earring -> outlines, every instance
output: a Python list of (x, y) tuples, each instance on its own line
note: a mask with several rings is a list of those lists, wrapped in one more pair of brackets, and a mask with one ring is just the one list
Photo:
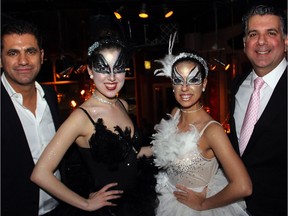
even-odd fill
[(175, 92), (174, 88), (173, 91), (174, 92)]
[(93, 79), (93, 74), (90, 74), (90, 79)]
[(202, 88), (202, 92), (205, 92), (205, 88)]

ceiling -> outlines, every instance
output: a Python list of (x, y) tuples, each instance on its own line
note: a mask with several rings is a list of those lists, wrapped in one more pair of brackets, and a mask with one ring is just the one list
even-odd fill
[[(123, 20), (128, 20), (131, 22), (141, 22), (137, 15), (142, 3), (147, 3), (147, 9), (151, 12), (151, 16), (144, 22), (149, 23), (170, 22), (174, 21), (181, 25), (184, 32), (206, 32), (215, 30), (215, 28), (222, 28), (241, 22), (241, 17), (248, 7), (258, 3), (267, 2), (275, 4), (284, 8), (288, 6), (286, 0), (219, 0), (80, 0), (2, 0), (2, 17), (11, 16), (37, 14), (37, 12), (46, 13), (57, 10), (58, 12), (65, 11), (69, 11), (73, 12), (78, 11), (83, 11), (87, 15), (108, 14), (112, 14), (113, 11), (123, 6), (123, 11), (124, 15)], [(164, 1), (168, 7), (174, 9), (174, 15), (168, 20), (163, 19), (162, 8)], [(43, 19), (39, 15), (33, 19)], [(80, 20), (85, 17), (79, 17)]]
[[(143, 36), (143, 26), (148, 27), (149, 32), (144, 31), (144, 34), (149, 33), (148, 37), (152, 37), (156, 34), (160, 34), (157, 28), (158, 24), (177, 24), (178, 30), (181, 34), (192, 33), (201, 33), (210, 32), (241, 23), (241, 17), (250, 6), (255, 4), (264, 3), (274, 4), (285, 9), (287, 8), (287, 4), (286, 0), (191, 0), (80, 0), (2, 0), (2, 11), (1, 15), (2, 23), (14, 18), (22, 18), (36, 22), (49, 40), (53, 42), (53, 45), (58, 44), (59, 49), (66, 49), (73, 44), (71, 49), (79, 50), (83, 47), (87, 47), (85, 35), (90, 34), (109, 22), (116, 20), (112, 12), (123, 5), (123, 16), (122, 20), (117, 22), (126, 29), (125, 31), (131, 34), (131, 28), (133, 34), (138, 38)], [(141, 20), (137, 15), (142, 3), (146, 3), (151, 15), (147, 20)], [(165, 20), (163, 17), (163, 5), (164, 1), (168, 7), (174, 10), (174, 15), (170, 18)]]

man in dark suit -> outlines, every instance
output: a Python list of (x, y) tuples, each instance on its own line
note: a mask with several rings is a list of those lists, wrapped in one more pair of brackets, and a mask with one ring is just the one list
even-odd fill
[[(42, 190), (35, 184), (30, 181), (30, 176), (35, 165), (42, 152), (45, 147), (53, 137), (58, 127), (58, 111), (56, 94), (53, 89), (41, 85), (35, 80), (40, 70), (43, 60), (44, 52), (42, 48), (42, 39), (38, 30), (33, 24), (22, 21), (15, 21), (6, 25), (2, 25), (1, 34), (1, 54), (2, 68), (3, 72), (1, 76), (1, 216), (16, 216), (25, 215), (29, 216), (48, 215), (54, 216), (59, 210), (58, 201)], [(60, 177), (58, 169), (54, 174)]]
[[(287, 19), (284, 13), (277, 8), (261, 5), (251, 8), (243, 18), (245, 33), (243, 41), (244, 43), (244, 51), (252, 65), (253, 70), (246, 74), (242, 74), (234, 80), (233, 87), (231, 93), (231, 111), (230, 122), (231, 132), (230, 137), (235, 149), (240, 155), (251, 177), (253, 185), (253, 194), (245, 199), (249, 213), (253, 216), (287, 216), (287, 67), (286, 54), (288, 41), (287, 36)], [(254, 88), (254, 80), (260, 76), (264, 82), (260, 92), (260, 103), (258, 111), (251, 136), (249, 136), (247, 145), (243, 147), (238, 145), (244, 138), (242, 127), (249, 100)], [(251, 115), (246, 119), (252, 119)]]

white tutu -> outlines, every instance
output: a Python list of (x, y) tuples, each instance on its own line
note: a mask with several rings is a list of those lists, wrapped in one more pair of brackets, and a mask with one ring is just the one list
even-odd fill
[[(221, 207), (203, 211), (198, 211), (194, 210), (187, 206), (177, 201), (173, 193), (177, 189), (170, 183), (166, 174), (162, 172), (157, 175), (157, 185), (156, 190), (160, 195), (158, 196), (159, 200), (159, 205), (157, 209), (157, 216), (248, 216), (248, 213), (245, 211), (246, 207), (244, 200), (239, 200), (239, 201), (229, 205)], [(217, 173), (211, 181), (208, 186), (207, 197), (209, 197), (215, 194), (219, 191), (223, 189), (227, 183), (227, 181), (220, 168)]]

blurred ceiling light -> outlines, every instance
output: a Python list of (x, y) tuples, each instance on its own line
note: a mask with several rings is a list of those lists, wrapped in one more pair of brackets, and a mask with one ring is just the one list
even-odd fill
[(164, 17), (167, 18), (171, 17), (173, 14), (174, 13), (173, 10), (167, 10), (168, 12), (165, 11), (164, 13), (165, 13)]
[(174, 13), (173, 10), (168, 9), (167, 5), (165, 3), (163, 6), (164, 13), (164, 17), (167, 18), (171, 17), (173, 14)]
[(123, 10), (124, 6), (121, 6), (118, 10), (114, 11), (114, 16), (115, 14), (116, 19), (120, 20), (122, 17), (121, 13)]
[(73, 108), (74, 108), (78, 105), (77, 104), (75, 100), (71, 100), (70, 102), (70, 106)]
[(210, 63), (208, 63), (209, 68), (212, 72), (213, 71), (216, 69), (216, 65), (214, 63), (214, 65)]
[(215, 58), (214, 57), (214, 61), (215, 61), (221, 65), (223, 66), (224, 70), (228, 70), (230, 66), (230, 64), (225, 64), (221, 61)]
[(65, 70), (59, 73), (61, 78), (69, 78), (72, 73), (74, 70), (74, 66), (72, 66), (65, 69)]
[(147, 70), (151, 69), (151, 61), (145, 60), (144, 63), (144, 68)]
[(76, 74), (83, 73), (84, 73), (87, 68), (87, 65), (80, 65), (79, 67), (75, 72)]
[(144, 3), (142, 3), (141, 9), (139, 13), (139, 17), (141, 18), (145, 18), (144, 19), (149, 17), (149, 16), (146, 10), (146, 4)]
[(131, 68), (130, 67), (126, 67), (125, 69), (126, 70), (124, 71), (129, 73), (131, 70)]
[(80, 93), (82, 95), (84, 95), (85, 94), (85, 90), (81, 90)]
[(114, 11), (114, 14), (117, 20), (118, 18), (119, 20), (123, 17), (121, 15), (118, 11)]

